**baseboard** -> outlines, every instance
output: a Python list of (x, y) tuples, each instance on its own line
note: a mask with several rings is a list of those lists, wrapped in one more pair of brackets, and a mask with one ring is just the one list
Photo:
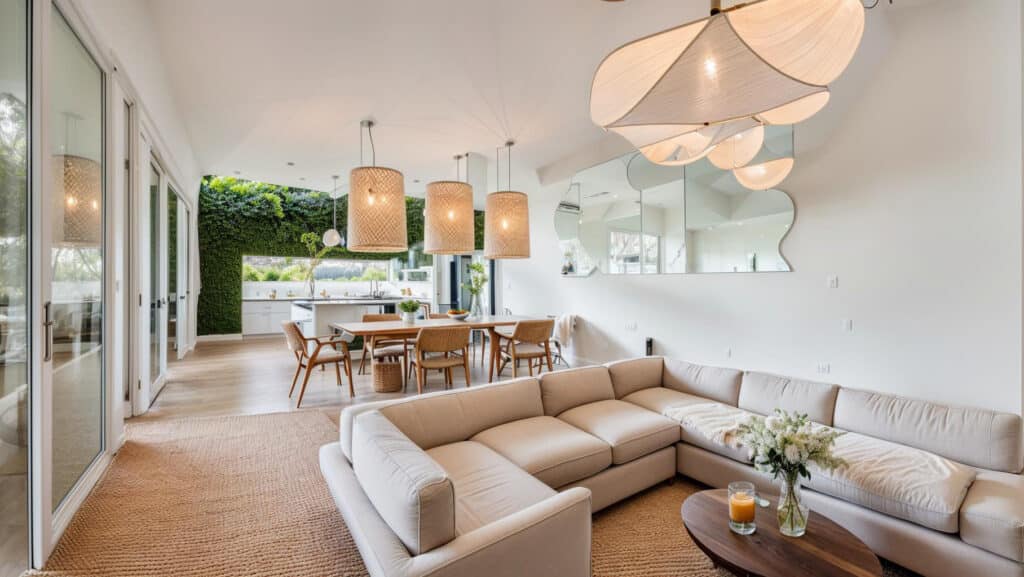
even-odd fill
[(224, 334), (202, 335), (197, 336), (196, 342), (210, 342), (233, 341), (239, 341), (243, 339), (243, 335), (240, 333), (235, 334)]

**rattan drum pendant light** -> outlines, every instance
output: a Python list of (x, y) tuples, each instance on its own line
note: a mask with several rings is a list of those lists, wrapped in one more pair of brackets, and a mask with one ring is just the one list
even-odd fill
[[(425, 209), (424, 252), (428, 254), (467, 254), (473, 252), (475, 243), (473, 201), (473, 189), (468, 183), (468, 153), (466, 182), (457, 181), (438, 181), (429, 183), (426, 188)], [(456, 155), (456, 179), (459, 179), (459, 168), (462, 155)]]
[(62, 207), (63, 218), (55, 228), (55, 243), (62, 246), (93, 247), (101, 245), (102, 219), (102, 168), (100, 163), (92, 159), (71, 153), (73, 136), (73, 126), (82, 118), (70, 113), (64, 113), (65, 129), (64, 146), (61, 154), (53, 155), (53, 169), (56, 176), (56, 184), (64, 193), (56, 197), (62, 199)]
[[(484, 257), (488, 259), (521, 259), (530, 257), (530, 239), (528, 205), (527, 195), (522, 192), (506, 190), (491, 193), (486, 197)], [(509, 140), (506, 145), (508, 159), (508, 184), (511, 189), (511, 148), (515, 142)], [(500, 165), (496, 159), (496, 182), (500, 177)], [(500, 153), (496, 156), (500, 158)]]
[[(375, 149), (372, 134), (373, 121), (366, 120), (361, 122), (361, 129), (365, 127), (369, 136), (371, 151), (371, 165), (354, 168), (350, 174), (350, 191), (348, 197), (348, 250), (353, 252), (382, 253), (402, 252), (407, 250), (407, 224), (403, 174), (395, 169), (375, 166)], [(360, 136), (362, 164), (362, 129)]]
[(633, 41), (608, 55), (596, 71), (591, 94), (592, 121), (627, 138), (654, 163), (682, 165), (706, 156), (716, 145), (759, 124), (793, 124), (812, 116), (829, 102), (828, 84), (839, 76), (851, 60), (859, 44), (864, 26), (864, 8), (860, 0), (760, 0), (721, 11), (720, 0), (712, 0), (711, 17)]

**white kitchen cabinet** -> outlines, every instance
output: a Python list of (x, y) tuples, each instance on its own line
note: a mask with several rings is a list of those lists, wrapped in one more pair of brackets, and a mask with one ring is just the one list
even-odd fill
[(260, 335), (275, 334), (281, 332), (281, 322), (291, 318), (291, 303), (287, 301), (242, 301), (242, 335)]

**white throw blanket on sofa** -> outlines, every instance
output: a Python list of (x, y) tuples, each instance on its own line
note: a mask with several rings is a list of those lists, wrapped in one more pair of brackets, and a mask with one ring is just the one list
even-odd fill
[(667, 408), (664, 412), (666, 416), (679, 422), (685, 427), (699, 434), (714, 443), (733, 448), (739, 447), (737, 428), (748, 420), (751, 414), (747, 411), (719, 403), (711, 402), (707, 403), (698, 403)]

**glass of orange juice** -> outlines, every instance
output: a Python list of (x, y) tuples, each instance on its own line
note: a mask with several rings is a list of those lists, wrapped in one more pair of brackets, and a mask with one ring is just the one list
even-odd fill
[(729, 523), (730, 529), (734, 532), (741, 535), (749, 535), (755, 532), (756, 528), (755, 520), (756, 510), (756, 491), (754, 485), (749, 482), (733, 482), (728, 485)]

